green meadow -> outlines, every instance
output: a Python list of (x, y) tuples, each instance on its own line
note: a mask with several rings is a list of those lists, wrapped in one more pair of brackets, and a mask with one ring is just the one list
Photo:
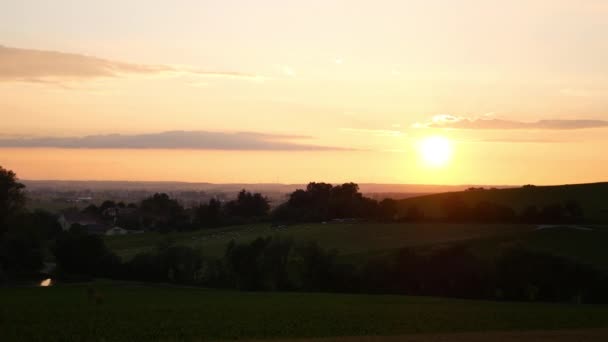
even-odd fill
[(180, 245), (185, 245), (199, 249), (205, 255), (211, 257), (221, 256), (230, 241), (247, 242), (259, 237), (276, 236), (302, 241), (317, 241), (322, 247), (338, 250), (342, 258), (357, 260), (407, 247), (423, 251), (457, 244), (469, 246), (472, 251), (482, 256), (493, 257), (506, 248), (518, 246), (566, 257), (603, 268), (608, 268), (608, 229), (604, 226), (590, 226), (592, 230), (579, 230), (566, 227), (537, 230), (535, 225), (504, 224), (459, 224), (437, 223), (356, 223), (354, 224), (303, 224), (290, 226), (281, 229), (271, 228), (269, 224), (246, 225), (192, 232), (162, 234), (153, 232), (123, 236), (106, 237), (105, 240), (109, 248), (124, 259), (128, 259), (141, 252), (152, 250), (160, 243), (168, 240)]

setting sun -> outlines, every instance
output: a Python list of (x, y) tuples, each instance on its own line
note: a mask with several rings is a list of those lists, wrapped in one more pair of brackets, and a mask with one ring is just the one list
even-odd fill
[(418, 148), (420, 154), (425, 164), (435, 167), (442, 167), (449, 163), (452, 157), (453, 151), (451, 140), (441, 136), (431, 136), (420, 141)]

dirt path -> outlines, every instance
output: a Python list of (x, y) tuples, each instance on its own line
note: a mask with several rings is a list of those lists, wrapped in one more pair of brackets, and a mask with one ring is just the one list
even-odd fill
[(485, 342), (493, 341), (500, 342), (560, 342), (564, 341), (573, 342), (593, 342), (608, 341), (608, 329), (585, 329), (581, 330), (566, 330), (544, 331), (514, 332), (486, 332), (432, 334), (417, 334), (393, 336), (364, 336), (323, 338), (305, 339), (285, 339), (271, 340), (274, 342), (301, 342), (305, 341), (322, 342), (398, 342), (402, 341), (409, 342)]

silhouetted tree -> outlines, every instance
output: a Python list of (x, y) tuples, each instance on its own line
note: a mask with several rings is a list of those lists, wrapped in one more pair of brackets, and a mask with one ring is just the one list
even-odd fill
[(8, 220), (12, 217), (20, 212), (24, 208), (25, 202), (25, 195), (24, 193), (25, 185), (19, 183), (16, 174), (12, 171), (5, 169), (0, 166), (0, 237), (8, 228)]
[[(104, 213), (105, 211), (109, 209), (116, 208), (117, 206), (117, 204), (113, 201), (109, 200), (105, 200), (100, 206), (99, 209), (100, 213)], [(124, 203), (123, 204), (124, 206)]]
[(267, 215), (270, 209), (270, 207), (268, 199), (259, 193), (252, 193), (243, 189), (238, 194), (236, 199), (228, 202), (225, 207), (228, 215), (243, 218), (263, 217)]
[(32, 212), (25, 212), (15, 217), (15, 219), (11, 221), (12, 230), (17, 230), (26, 232), (43, 241), (51, 240), (57, 237), (61, 233), (62, 228), (58, 221), (58, 219), (56, 215), (43, 210), (36, 210)]
[(395, 203), (385, 202), (385, 207), (381, 209), (379, 203), (375, 200), (363, 196), (359, 191), (358, 185), (354, 183), (347, 183), (335, 186), (325, 183), (317, 183), (313, 182), (308, 184), (305, 190), (299, 189), (290, 194), (288, 201), (276, 208), (273, 214), (275, 220), (303, 221), (323, 221), (338, 218), (374, 218), (383, 217), (383, 215), (391, 216), (392, 207)]
[(99, 236), (89, 234), (76, 227), (67, 232), (62, 233), (57, 239), (52, 249), (59, 271), (63, 274), (69, 274), (95, 276), (109, 276), (116, 273), (121, 261), (108, 250), (104, 242)]
[(329, 214), (331, 218), (362, 217), (361, 213), (357, 212), (363, 199), (362, 195), (359, 191), (358, 185), (354, 183), (347, 183), (335, 186), (331, 190), (329, 201)]
[(601, 284), (604, 278), (599, 272), (587, 266), (574, 261), (552, 255), (515, 248), (505, 252), (497, 259), (497, 285), (503, 294), (505, 299), (514, 300), (543, 301), (567, 301), (590, 302), (600, 302), (601, 295), (594, 291), (595, 284)]
[(0, 241), (0, 270), (4, 270), (7, 274), (19, 277), (32, 275), (43, 267), (42, 241), (39, 236), (32, 231), (14, 228), (6, 232), (4, 237)]
[(398, 202), (393, 199), (386, 198), (379, 202), (378, 207), (378, 217), (382, 220), (386, 220), (390, 221), (395, 220), (397, 215), (398, 209)]
[(180, 230), (187, 229), (189, 223), (183, 207), (179, 203), (177, 200), (170, 198), (166, 193), (157, 193), (152, 196), (143, 200), (140, 205), (139, 210), (143, 217), (145, 225), (150, 225), (154, 228), (160, 231)]
[(195, 222), (198, 226), (203, 227), (216, 227), (220, 225), (222, 219), (221, 214), (222, 216), (221, 209), (222, 211), (221, 203), (218, 199), (211, 198), (208, 203), (199, 205), (198, 207), (194, 208)]

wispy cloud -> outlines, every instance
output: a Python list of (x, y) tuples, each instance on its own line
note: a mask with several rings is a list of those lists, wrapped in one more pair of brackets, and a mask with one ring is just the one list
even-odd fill
[(436, 115), (430, 122), (422, 124), (418, 123), (413, 127), (447, 128), (473, 130), (567, 130), (586, 129), (608, 127), (608, 121), (602, 120), (587, 120), (583, 119), (565, 120), (561, 119), (549, 120), (542, 120), (531, 122), (524, 122), (520, 121), (491, 118), (471, 118), (448, 115)]
[(353, 128), (340, 128), (341, 131), (357, 134), (365, 134), (377, 136), (390, 137), (399, 137), (404, 135), (404, 133), (398, 130), (378, 129), (373, 129)]
[(0, 81), (14, 81), (34, 83), (45, 83), (60, 84), (65, 81), (74, 81), (106, 77), (119, 77), (127, 75), (189, 75), (201, 77), (215, 77), (237, 79), (261, 80), (263, 77), (253, 74), (231, 71), (202, 70), (198, 68), (183, 66), (135, 64), (109, 60), (78, 54), (50, 51), (23, 49), (0, 46)]
[(248, 132), (238, 132), (234, 133), (224, 132), (192, 131), (171, 131), (167, 132), (130, 135), (117, 134), (99, 135), (93, 135), (81, 137), (55, 137), (33, 138), (0, 138), (0, 147), (23, 148), (55, 148), (78, 149), (189, 149), (212, 150), (269, 151), (338, 151), (353, 150), (348, 148), (315, 145), (292, 142), (294, 140), (311, 139), (307, 136), (271, 134)]
[(478, 140), (481, 142), (505, 143), (564, 143), (571, 142), (571, 140), (561, 139), (548, 139), (529, 137), (531, 138), (510, 138), (507, 137), (503, 138), (494, 138)]

